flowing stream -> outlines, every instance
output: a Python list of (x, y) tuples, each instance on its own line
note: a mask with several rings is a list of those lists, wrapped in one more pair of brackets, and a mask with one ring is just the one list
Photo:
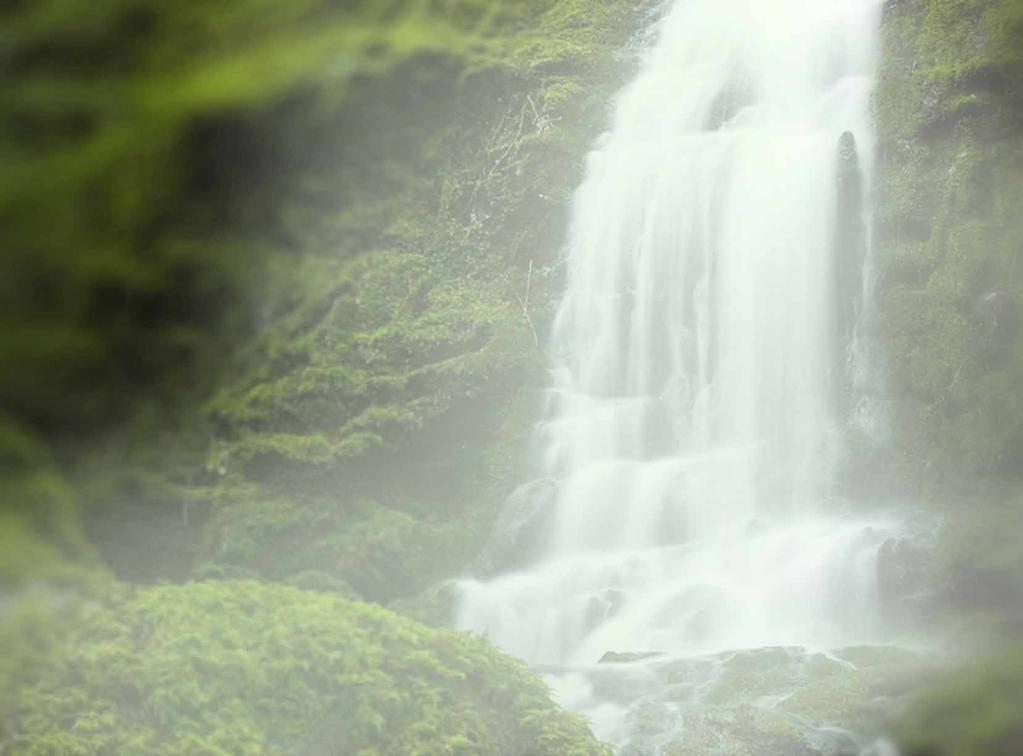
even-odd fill
[[(500, 647), (551, 673), (565, 701), (590, 714), (598, 735), (639, 752), (658, 752), (657, 737), (640, 749), (627, 702), (611, 705), (586, 675), (609, 652), (694, 660), (733, 650), (785, 646), (825, 649), (878, 640), (878, 549), (899, 529), (895, 521), (846, 512), (831, 482), (843, 456), (845, 432), (855, 395), (856, 321), (863, 309), (863, 273), (873, 135), (870, 110), (880, 12), (878, 0), (674, 0), (660, 21), (637, 78), (619, 95), (610, 129), (590, 154), (585, 179), (574, 200), (567, 254), (567, 285), (552, 335), (550, 402), (538, 431), (542, 457), (543, 504), (536, 507), (542, 526), (534, 556), (511, 572), (460, 581), (457, 626), (484, 633)], [(673, 726), (669, 718), (659, 726), (665, 743)]]

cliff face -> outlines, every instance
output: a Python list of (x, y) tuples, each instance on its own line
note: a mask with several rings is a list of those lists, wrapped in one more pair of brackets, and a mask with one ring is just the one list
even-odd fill
[[(53, 480), (75, 503), (32, 506), (37, 522), (17, 526), (45, 544), (72, 527), (66, 511), (80, 508), (92, 540), (119, 574), (135, 579), (185, 576), (204, 563), (208, 574), (280, 577), (321, 569), (379, 600), (410, 592), (453, 570), (475, 549), (505, 488), (526, 423), (519, 418), (538, 377), (564, 212), (587, 146), (602, 127), (609, 97), (627, 67), (614, 58), (641, 20), (637, 3), (576, 0), (500, 3), (290, 3), (277, 9), (246, 0), (216, 5), (185, 3), (159, 10), (141, 0), (122, 0), (99, 11), (66, 3), (5, 9), (5, 51), (16, 86), (4, 110), (0, 143), (15, 168), (0, 189), (8, 257), (0, 317), (5, 345), (0, 387), (14, 467), (39, 471), (55, 455)], [(31, 498), (17, 474), (8, 477), (11, 501)]]
[[(879, 143), (875, 243), (881, 344), (889, 365), (903, 478), (933, 499), (944, 524), (927, 556), (915, 563), (918, 595), (927, 595), (928, 626), (950, 630), (960, 645), (983, 638), (982, 649), (1018, 639), (1023, 613), (1023, 565), (1018, 548), (1023, 521), (1020, 474), (1023, 469), (1023, 334), (1019, 329), (1023, 293), (1023, 5), (1015, 0), (894, 0), (886, 6), (883, 30), (883, 58), (877, 97)], [(1018, 748), (1018, 704), (1023, 677), (1017, 650), (986, 664), (974, 663), (937, 685), (914, 705), (895, 731), (906, 754), (986, 754)]]
[(882, 63), (877, 93), (878, 164), (875, 241), (879, 335), (894, 400), (895, 448), (901, 451), (903, 480), (919, 499), (932, 499), (945, 523), (924, 569), (923, 590), (935, 596), (934, 608), (943, 620), (961, 620), (979, 610), (1015, 624), (1023, 615), (1023, 595), (1019, 587), (1023, 569), (1016, 540), (1023, 521), (1020, 478), (1023, 462), (1023, 333), (1019, 330), (1023, 289), (1023, 41), (1023, 6), (1012, 0), (898, 0), (885, 6)]
[(979, 475), (1017, 476), (1023, 456), (1023, 349), (1019, 331), (1020, 301), (1023, 286), (1023, 137), (1023, 6), (1012, 0), (895, 0), (887, 4), (883, 27), (883, 59), (877, 97), (879, 144), (876, 240), (881, 331), (898, 405), (902, 447), (912, 473), (943, 484), (969, 483)]

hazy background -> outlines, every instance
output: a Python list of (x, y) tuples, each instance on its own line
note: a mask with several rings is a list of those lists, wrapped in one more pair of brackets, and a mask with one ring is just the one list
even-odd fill
[[(522, 479), (547, 377), (547, 333), (565, 281), (561, 253), (572, 194), (582, 178), (585, 154), (607, 125), (613, 95), (632, 75), (662, 5), (628, 0), (224, 0), (6, 1), (0, 7), (0, 753), (601, 753), (582, 721), (552, 704), (539, 677), (478, 639), (448, 631), (452, 595), (442, 582), (466, 569), (498, 570), (528, 556), (528, 533), (504, 549), (485, 548), (503, 502)], [(872, 241), (876, 267), (878, 401), (887, 419), (884, 445), (859, 447), (842, 482), (850, 496), (898, 501), (921, 524), (887, 549), (882, 574), (893, 637), (928, 635), (928, 651), (878, 660), (879, 677), (836, 678), (812, 693), (811, 721), (890, 735), (912, 754), (1023, 754), (1023, 334), (1019, 329), (1023, 232), (1023, 4), (1017, 0), (891, 0), (885, 7), (874, 111), (878, 139)], [(735, 741), (768, 743), (743, 703), (710, 722)], [(770, 665), (739, 681), (770, 680)]]

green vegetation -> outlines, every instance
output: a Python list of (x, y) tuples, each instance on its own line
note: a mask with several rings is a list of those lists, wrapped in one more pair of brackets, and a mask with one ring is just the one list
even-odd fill
[(552, 756), (605, 754), (579, 719), (554, 707), (543, 684), (520, 664), (496, 652), (484, 640), (464, 634), (426, 628), (380, 608), (331, 595), (251, 582), (215, 582), (142, 589), (110, 600), (106, 606), (82, 610), (66, 642), (14, 711), (20, 729), (11, 752), (38, 754), (104, 753), (141, 754), (303, 753), (398, 754), (508, 754), (526, 752)]
[(1, 10), (12, 82), (0, 113), (0, 152), (10, 167), (0, 188), (0, 206), (12, 274), (3, 282), (0, 395), (15, 425), (60, 447), (60, 467), (71, 481), (90, 537), (121, 576), (145, 580), (202, 574), (259, 574), (276, 579), (310, 569), (330, 571), (379, 601), (414, 592), (455, 569), (477, 548), (516, 461), (541, 364), (537, 337), (545, 331), (565, 205), (579, 175), (583, 151), (598, 130), (621, 65), (612, 60), (638, 17), (632, 3), (583, 0), (350, 3), (235, 1), (215, 5), (124, 0), (103, 7), (57, 0)]

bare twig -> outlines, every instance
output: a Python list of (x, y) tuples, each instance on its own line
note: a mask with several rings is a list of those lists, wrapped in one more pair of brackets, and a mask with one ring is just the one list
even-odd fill
[(535, 326), (529, 313), (529, 302), (531, 291), (531, 283), (533, 271), (533, 261), (531, 258), (529, 262), (525, 294), (524, 298), (516, 296), (522, 308), (524, 318), (529, 327), (534, 339), (534, 343), (536, 347), (540, 346), (538, 335)]

